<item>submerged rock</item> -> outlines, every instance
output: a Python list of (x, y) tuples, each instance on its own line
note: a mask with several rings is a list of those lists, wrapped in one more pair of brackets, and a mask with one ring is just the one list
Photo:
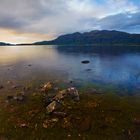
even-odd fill
[(55, 124), (60, 120), (57, 118), (53, 118), (49, 120), (45, 120), (43, 123), (43, 127), (46, 128), (53, 128), (51, 127), (55, 126)]
[(140, 125), (140, 119), (135, 118), (132, 122), (134, 123), (132, 124), (139, 125)]
[(21, 102), (25, 101), (25, 95), (18, 95), (14, 97), (15, 100), (19, 102)]
[(6, 99), (7, 104), (8, 103), (14, 100), (14, 96), (7, 96)]
[(43, 85), (45, 86), (42, 87), (42, 91), (47, 92), (53, 88), (53, 84), (50, 82), (47, 83)]
[(25, 101), (25, 95), (23, 94), (20, 95), (20, 94), (16, 96), (7, 96), (6, 98), (6, 102), (9, 103), (14, 101), (21, 102)]
[(75, 87), (72, 87), (67, 89), (68, 93), (68, 96), (72, 99), (76, 101), (79, 101), (80, 99), (78, 91)]
[(62, 90), (58, 92), (54, 98), (54, 100), (58, 100), (59, 99), (60, 100), (65, 98), (66, 96), (67, 98), (67, 90)]
[(49, 105), (52, 101), (53, 103), (53, 99), (51, 97), (44, 95), (43, 100), (45, 104), (45, 106)]
[(58, 101), (54, 101), (50, 103), (46, 108), (48, 114), (51, 113), (60, 107), (60, 103)]
[(79, 101), (80, 99), (78, 91), (75, 87), (70, 87), (72, 88), (69, 88), (65, 90), (59, 91), (54, 98), (54, 100), (61, 100), (65, 98), (67, 98), (75, 100), (75, 101)]
[[(78, 91), (75, 87), (71, 87), (67, 89), (59, 91), (53, 90), (54, 89), (54, 85), (51, 84), (53, 83), (48, 82), (48, 83), (44, 85), (43, 90), (44, 91), (47, 91), (47, 95), (46, 92), (45, 92), (44, 96), (43, 100), (44, 98), (45, 105), (47, 105), (46, 109), (48, 114), (49, 114), (55, 111), (62, 105), (61, 102), (62, 100), (66, 98), (69, 99), (76, 101), (79, 101), (80, 99)], [(55, 112), (54, 114), (62, 116), (63, 116), (67, 115), (63, 112)], [(52, 91), (54, 92), (50, 92), (50, 90)], [(54, 94), (55, 93), (57, 94)]]
[(128, 140), (135, 140), (134, 135), (134, 131), (130, 129), (124, 129), (123, 132), (125, 136)]
[(81, 62), (81, 63), (86, 64), (90, 63), (90, 61), (88, 60), (84, 60), (82, 61)]
[(91, 69), (86, 69), (85, 71), (89, 72), (93, 70)]
[(19, 87), (16, 85), (12, 85), (11, 89), (12, 88), (13, 89), (17, 89)]
[(57, 111), (53, 112), (53, 114), (61, 117), (65, 117), (67, 114), (64, 112), (55, 112)]
[(1, 85), (0, 84), (0, 89), (1, 89), (5, 88)]

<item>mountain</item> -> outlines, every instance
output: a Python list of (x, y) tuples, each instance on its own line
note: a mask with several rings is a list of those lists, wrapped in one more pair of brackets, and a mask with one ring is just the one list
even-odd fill
[(0, 41), (0, 46), (7, 46), (12, 44), (1, 42)]
[(113, 30), (112, 31), (104, 30), (94, 30), (94, 31), (82, 33), (77, 32), (72, 34), (68, 34), (60, 36), (57, 38), (51, 41), (49, 41), (35, 42), (34, 45), (66, 45), (71, 44), (69, 45), (76, 44), (90, 44), (88, 45), (93, 44), (125, 44), (136, 45), (140, 45), (140, 34), (132, 34), (124, 32), (117, 31)]

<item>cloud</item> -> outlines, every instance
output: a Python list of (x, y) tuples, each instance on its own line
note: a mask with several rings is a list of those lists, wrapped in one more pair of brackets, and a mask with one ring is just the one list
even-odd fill
[(138, 27), (140, 27), (140, 12), (136, 12), (138, 13), (130, 13), (124, 14), (126, 13), (121, 13), (119, 14), (106, 17), (98, 21), (98, 23), (100, 26), (100, 28), (105, 29), (106, 29), (113, 30), (111, 29), (126, 31), (131, 32), (135, 32), (136, 28), (137, 28), (137, 33), (138, 32), (140, 32), (140, 30), (138, 30), (139, 29)]
[[(13, 35), (16, 36), (18, 32), (18, 39), (20, 35), (20, 40), (17, 40), (17, 42), (32, 42), (35, 37), (35, 33), (38, 37), (38, 40), (43, 40), (46, 34), (46, 40), (54, 38), (61, 34), (69, 33), (77, 31), (87, 31), (97, 29), (116, 29), (130, 31), (135, 31), (139, 26), (139, 7), (138, 2), (136, 3), (131, 0), (58, 0), (4, 0), (0, 0), (0, 28), (3, 30), (13, 30), (17, 33)], [(26, 33), (27, 37), (24, 37)], [(140, 33), (140, 28), (139, 31)], [(1, 29), (0, 32), (1, 34)]]

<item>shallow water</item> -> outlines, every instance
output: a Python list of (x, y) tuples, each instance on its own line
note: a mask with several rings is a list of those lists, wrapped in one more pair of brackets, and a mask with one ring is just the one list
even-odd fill
[[(139, 47), (109, 46), (49, 46), (15, 46), (5, 47), (7, 46), (0, 47), (0, 83), (2, 84), (8, 81), (15, 81), (21, 83), (24, 81), (43, 81), (47, 80), (50, 81), (56, 80), (69, 81), (73, 81), (81, 85), (87, 83), (105, 85), (112, 85), (120, 89), (124, 89), (130, 92), (134, 90), (140, 90), (140, 51)], [(83, 60), (88, 60), (91, 62), (88, 64), (82, 64), (81, 61)]]

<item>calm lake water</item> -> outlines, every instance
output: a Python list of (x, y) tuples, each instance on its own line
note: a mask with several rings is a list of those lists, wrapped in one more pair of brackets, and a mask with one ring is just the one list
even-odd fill
[[(28, 82), (33, 81), (37, 83), (44, 81), (49, 81), (60, 80), (68, 82), (71, 81), (80, 85), (87, 83), (97, 84), (104, 85), (112, 85), (120, 89), (126, 90), (131, 93), (134, 90), (140, 90), (140, 49), (138, 46), (134, 47), (130, 47), (120, 46), (122, 47), (114, 46), (49, 46), (19, 46), (5, 47), (7, 46), (0, 47), (0, 84), (6, 83), (8, 81), (14, 81), (20, 83), (24, 81)], [(80, 62), (84, 60), (88, 60), (91, 62), (88, 64), (83, 64)]]

